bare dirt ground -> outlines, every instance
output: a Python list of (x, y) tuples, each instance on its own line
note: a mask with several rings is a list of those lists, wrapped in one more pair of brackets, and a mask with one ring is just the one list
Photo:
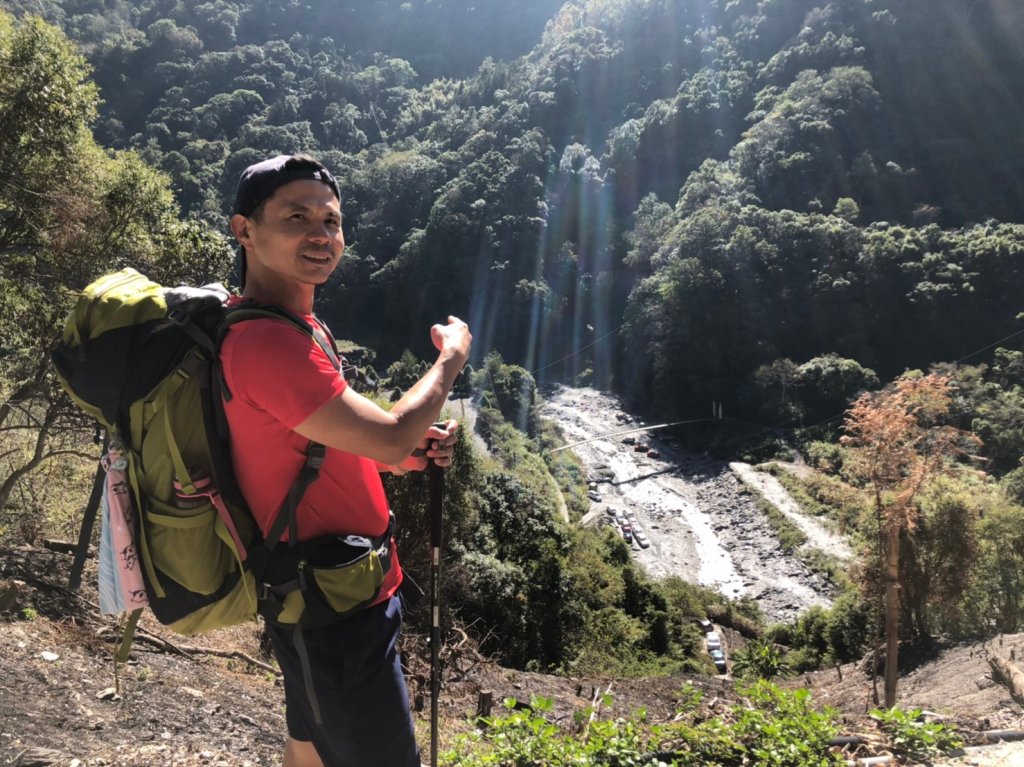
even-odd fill
[[(0, 613), (0, 766), (52, 765), (62, 767), (272, 767), (279, 764), (284, 735), (283, 692), (270, 660), (260, 653), (259, 630), (253, 625), (190, 639), (177, 638), (145, 619), (127, 664), (120, 671), (121, 696), (113, 696), (115, 635), (110, 621), (97, 615), (90, 562), (82, 590), (73, 593), (65, 589), (71, 556), (37, 548), (0, 548), (0, 583), (19, 582), (17, 601)], [(712, 713), (736, 698), (732, 680), (699, 676), (620, 680), (557, 677), (506, 669), (485, 661), (453, 638), (443, 655), (445, 672), (441, 707), (441, 748), (451, 745), (455, 733), (470, 729), (481, 691), (492, 692), (496, 713), (505, 697), (525, 701), (536, 695), (553, 700), (552, 720), (569, 726), (575, 712), (590, 706), (597, 693), (611, 692), (609, 715), (628, 715), (644, 707), (653, 721), (670, 720), (686, 682), (702, 690)], [(1021, 728), (1024, 711), (988, 676), (986, 653), (1024, 653), (1024, 635), (1012, 635), (981, 644), (936, 649), (903, 676), (899, 701), (904, 708), (918, 706), (943, 715), (970, 731)], [(815, 673), (792, 683), (809, 686), (816, 700), (840, 710), (846, 732), (871, 735), (875, 728), (865, 713), (870, 707), (870, 680), (853, 666), (846, 666), (840, 682), (836, 670)], [(402, 646), (412, 695), (428, 701), (415, 715), (421, 744), (429, 743), (429, 696), (424, 696), (429, 659), (422, 637), (409, 635)], [(1024, 744), (1007, 744), (941, 763), (982, 767), (1024, 766)], [(161, 637), (185, 651), (178, 654)]]
[[(61, 767), (199, 767), (271, 767), (279, 764), (285, 733), (283, 693), (271, 659), (261, 654), (258, 626), (252, 625), (219, 631), (193, 639), (174, 636), (144, 616), (128, 662), (119, 669), (120, 694), (115, 695), (114, 655), (118, 634), (111, 620), (97, 614), (93, 563), (87, 563), (83, 588), (71, 593), (66, 587), (72, 556), (39, 548), (0, 548), (0, 585), (18, 583), (18, 599), (0, 614), (0, 766), (54, 765)], [(442, 750), (458, 732), (470, 730), (481, 692), (491, 692), (496, 715), (507, 697), (527, 702), (535, 695), (553, 700), (552, 720), (563, 725), (572, 724), (574, 712), (591, 705), (597, 693), (611, 692), (610, 715), (627, 715), (645, 707), (655, 719), (666, 720), (673, 714), (683, 678), (620, 680), (557, 677), (502, 668), (479, 657), (472, 649), (459, 650), (457, 634), (443, 654)], [(407, 634), (402, 643), (411, 696), (427, 703), (415, 714), (420, 743), (429, 743), (429, 656), (423, 637)], [(731, 685), (715, 677), (693, 677), (690, 681), (712, 700), (730, 697)]]

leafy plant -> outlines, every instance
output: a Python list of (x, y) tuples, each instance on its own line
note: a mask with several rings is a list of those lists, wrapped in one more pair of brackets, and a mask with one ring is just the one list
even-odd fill
[(920, 708), (907, 710), (894, 707), (886, 710), (876, 709), (870, 713), (889, 738), (892, 749), (897, 753), (916, 760), (929, 759), (942, 753), (962, 746), (964, 742), (954, 727), (935, 722), (929, 722), (924, 719)]
[(595, 764), (591, 757), (595, 751), (602, 752), (609, 748), (620, 753), (636, 746), (635, 731), (619, 732), (617, 726), (595, 722), (592, 729), (593, 739), (586, 743), (569, 738), (544, 716), (552, 709), (552, 700), (534, 696), (528, 706), (522, 706), (513, 698), (506, 699), (503, 704), (511, 712), (506, 716), (486, 720), (487, 730), (459, 737), (454, 748), (441, 756), (441, 764), (462, 767), (486, 767), (501, 765), (541, 766), (554, 767)]
[(738, 718), (733, 728), (737, 738), (745, 744), (752, 763), (762, 767), (821, 767), (843, 763), (842, 758), (829, 750), (828, 743), (835, 735), (834, 713), (829, 708), (819, 712), (811, 704), (811, 693), (805, 689), (787, 691), (762, 680), (743, 692), (750, 702), (749, 708), (737, 707)]
[(751, 676), (767, 678), (784, 675), (790, 673), (790, 666), (780, 649), (772, 642), (766, 639), (752, 642), (745, 650), (739, 650), (733, 653), (733, 671), (740, 676)]
[(677, 693), (676, 708), (681, 712), (691, 712), (698, 708), (704, 697), (703, 693), (690, 682), (685, 682)]
[(811, 706), (808, 690), (784, 691), (768, 682), (760, 682), (744, 692), (746, 699), (726, 715), (694, 724), (700, 695), (690, 688), (682, 690), (684, 710), (670, 723), (649, 724), (643, 711), (629, 718), (598, 719), (589, 708), (576, 715), (576, 725), (586, 723), (578, 735), (555, 726), (547, 717), (551, 710), (551, 700), (535, 697), (527, 708), (510, 699), (504, 701), (511, 714), (486, 720), (486, 729), (458, 737), (452, 749), (441, 756), (445, 767), (593, 767), (612, 765), (624, 767), (724, 767), (741, 764), (755, 764), (761, 767), (827, 767), (841, 763), (841, 758), (830, 750), (828, 742), (835, 735), (834, 714), (830, 710), (818, 711)]

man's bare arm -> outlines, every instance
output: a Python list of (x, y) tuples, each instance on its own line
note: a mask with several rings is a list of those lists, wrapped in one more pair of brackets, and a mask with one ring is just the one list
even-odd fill
[(422, 378), (416, 382), (389, 412), (349, 388), (325, 404), (296, 427), (296, 432), (307, 438), (334, 448), (366, 457), (383, 464), (394, 465), (401, 464), (419, 444), (430, 426), (437, 419), (457, 376), (468, 358), (472, 337), (465, 323), (451, 316), (447, 325), (436, 325), (431, 328), (432, 341), (439, 352), (437, 360)]

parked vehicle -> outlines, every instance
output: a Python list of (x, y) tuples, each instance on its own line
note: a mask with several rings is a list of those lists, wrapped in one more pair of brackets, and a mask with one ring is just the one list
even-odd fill
[(633, 537), (640, 547), (645, 549), (650, 547), (650, 542), (645, 533), (639, 530), (634, 530)]
[(601, 502), (602, 498), (601, 494), (595, 490), (588, 491), (588, 496), (592, 501), (597, 502)]
[(717, 632), (711, 631), (706, 634), (706, 645), (709, 651), (713, 649), (722, 649), (722, 644), (721, 637)]
[(725, 655), (723, 651), (719, 649), (711, 649), (709, 653), (716, 668), (719, 672), (723, 674), (727, 672), (727, 663)]
[(647, 456), (650, 458), (657, 459), (661, 457), (660, 451), (653, 449), (647, 450)]
[(622, 439), (622, 443), (628, 445), (634, 445), (636, 441), (636, 438), (632, 436), (627, 436)]
[(706, 619), (698, 619), (698, 624), (702, 631), (706, 633), (712, 632), (714, 630), (714, 626), (711, 620), (704, 618)]

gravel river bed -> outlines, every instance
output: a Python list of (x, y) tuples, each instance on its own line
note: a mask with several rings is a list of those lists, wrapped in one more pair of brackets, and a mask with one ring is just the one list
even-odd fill
[(596, 482), (601, 501), (592, 501), (592, 510), (607, 516), (606, 506), (632, 512), (651, 543), (648, 549), (633, 543), (634, 555), (652, 577), (659, 578), (673, 575), (712, 588), (731, 598), (747, 597), (756, 601), (770, 621), (789, 621), (812, 605), (830, 606), (830, 585), (797, 558), (784, 552), (752, 493), (760, 494), (776, 505), (807, 534), (810, 543), (843, 560), (850, 556), (845, 544), (800, 511), (777, 482), (769, 487), (759, 487), (761, 474), (745, 464), (714, 461), (705, 456), (674, 449), (658, 437), (657, 430), (629, 435), (659, 453), (656, 458), (635, 450), (623, 433), (642, 425), (625, 411), (615, 396), (588, 388), (561, 387), (548, 393), (541, 411), (544, 416), (558, 422), (578, 455)]

